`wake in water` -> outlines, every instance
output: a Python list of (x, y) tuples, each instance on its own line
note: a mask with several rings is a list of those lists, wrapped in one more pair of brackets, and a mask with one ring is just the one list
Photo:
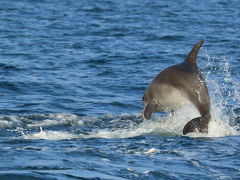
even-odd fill
[[(191, 104), (176, 111), (175, 116), (168, 114), (164, 117), (155, 115), (151, 120), (142, 120), (142, 115), (110, 115), (98, 117), (93, 117), (79, 116), (67, 114), (32, 115), (12, 116), (4, 116), (0, 117), (0, 127), (6, 129), (10, 137), (28, 139), (39, 139), (56, 140), (82, 138), (127, 138), (139, 136), (147, 134), (154, 134), (164, 136), (182, 136), (182, 129), (186, 123), (195, 117), (199, 116), (198, 111)], [(205, 67), (205, 77), (208, 87), (211, 100), (211, 114), (212, 118), (209, 124), (209, 130), (207, 134), (197, 133), (191, 133), (187, 136), (196, 137), (219, 137), (233, 135), (240, 135), (239, 126), (239, 109), (238, 105), (240, 100), (240, 83), (231, 74), (227, 58), (221, 58), (219, 63), (212, 58), (211, 59), (206, 52), (207, 64), (200, 67)], [(221, 67), (217, 69), (216, 67)]]

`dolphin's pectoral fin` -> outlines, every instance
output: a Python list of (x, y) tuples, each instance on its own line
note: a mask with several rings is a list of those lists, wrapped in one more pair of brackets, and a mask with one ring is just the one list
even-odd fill
[(152, 102), (148, 104), (144, 110), (144, 118), (146, 119), (150, 119), (152, 115), (155, 111), (157, 107), (157, 104), (154, 102)]
[(206, 119), (208, 118), (198, 117), (196, 118), (195, 118), (190, 121), (185, 125), (183, 129), (183, 133), (184, 135), (191, 132), (195, 132), (206, 133), (208, 132), (208, 125), (209, 121)]

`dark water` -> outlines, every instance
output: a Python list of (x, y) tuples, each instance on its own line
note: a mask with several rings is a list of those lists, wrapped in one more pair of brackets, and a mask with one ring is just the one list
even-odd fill
[[(240, 118), (240, 70), (239, 66), (240, 22), (240, 5), (238, 1), (225, 0), (195, 1), (191, 0), (163, 1), (133, 0), (129, 1), (87, 0), (76, 1), (72, 0), (53, 1), (47, 0), (0, 0), (0, 128), (0, 179), (185, 179), (240, 179), (240, 134), (239, 130)], [(162, 113), (157, 114), (149, 121), (142, 121), (140, 113), (142, 108), (141, 99), (145, 88), (157, 73), (168, 66), (181, 62), (194, 44), (201, 40), (206, 40), (199, 55), (198, 62), (206, 78), (212, 103), (212, 121), (209, 126), (209, 134), (192, 134), (182, 137), (182, 129), (187, 122), (198, 114), (193, 107), (185, 107), (177, 112), (175, 117)]]

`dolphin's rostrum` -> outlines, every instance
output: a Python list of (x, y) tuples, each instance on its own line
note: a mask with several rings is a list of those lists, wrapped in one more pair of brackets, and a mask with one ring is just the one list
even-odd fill
[(198, 110), (201, 116), (193, 119), (186, 124), (183, 129), (183, 133), (184, 135), (191, 132), (195, 132), (208, 133), (208, 124), (211, 118), (210, 111), (210, 102), (208, 92), (205, 81), (197, 65), (196, 60), (199, 50), (203, 43), (203, 41), (199, 41), (193, 48), (186, 58), (184, 62), (167, 68), (158, 74), (146, 89), (143, 98), (144, 110), (143, 114), (145, 119), (150, 119), (153, 113), (156, 112), (166, 110), (172, 111), (181, 106), (189, 102), (193, 104)]

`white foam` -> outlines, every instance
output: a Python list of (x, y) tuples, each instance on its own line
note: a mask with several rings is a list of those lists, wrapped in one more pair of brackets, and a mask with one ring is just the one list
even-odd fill
[[(146, 134), (155, 134), (165, 136), (182, 136), (182, 130), (186, 123), (195, 117), (199, 116), (198, 112), (192, 107), (188, 106), (183, 108), (176, 112), (176, 117), (169, 116), (162, 118), (156, 116), (151, 120), (147, 120), (143, 121), (140, 125), (129, 127), (131, 128), (113, 130), (109, 129), (104, 129), (96, 130), (91, 132), (87, 135), (80, 135), (80, 137), (85, 138), (127, 138), (139, 136)], [(207, 134), (199, 133), (190, 133), (186, 136), (195, 137), (221, 137), (231, 135), (240, 135), (239, 131), (237, 131), (235, 127), (230, 126), (229, 124), (224, 121), (213, 116), (213, 117), (209, 124), (209, 129)]]
[(11, 127), (20, 122), (18, 117), (16, 116), (0, 116), (0, 128), (2, 128)]
[(0, 120), (0, 128), (11, 127), (13, 124), (13, 122), (6, 121), (4, 120)]
[(23, 134), (22, 138), (25, 139), (35, 139), (52, 140), (61, 140), (77, 138), (78, 137), (77, 135), (62, 131), (45, 131), (41, 129), (43, 128), (40, 128), (40, 132), (29, 134)]
[[(40, 128), (40, 131), (35, 133), (30, 134), (26, 134), (22, 133), (24, 139), (35, 139), (56, 140), (60, 140), (78, 138), (108, 138), (106, 139), (115, 138), (129, 138), (143, 135), (148, 134), (154, 134), (164, 136), (182, 136), (182, 130), (185, 124), (190, 120), (194, 118), (199, 116), (198, 112), (193, 106), (189, 105), (183, 108), (176, 111), (174, 117), (170, 115), (170, 114), (163, 118), (156, 115), (150, 120), (145, 120), (140, 124), (136, 126), (132, 125), (128, 127), (120, 129), (100, 129), (91, 131), (87, 135), (83, 134), (73, 134), (68, 132), (62, 131), (45, 131)], [(212, 119), (209, 124), (209, 129), (207, 134), (197, 133), (190, 133), (186, 136), (195, 137), (221, 137), (231, 135), (240, 135), (240, 132), (236, 130), (236, 127), (231, 126), (226, 119), (222, 120), (219, 113), (212, 113)], [(60, 123), (65, 120), (58, 119), (58, 121), (50, 122), (51, 125)], [(143, 153), (156, 153), (155, 149), (150, 149)], [(47, 120), (38, 123), (38, 125), (47, 125)], [(220, 111), (218, 107), (214, 107), (216, 112)], [(98, 120), (99, 121), (103, 120), (100, 117)], [(121, 118), (117, 118), (119, 122)]]
[(159, 129), (159, 126), (156, 126), (156, 122), (158, 124), (157, 122), (149, 121), (145, 121), (139, 126), (135, 127), (133, 126), (129, 128), (120, 129), (116, 130), (107, 129), (103, 129), (92, 131), (90, 134), (81, 136), (84, 138), (127, 138), (134, 137), (149, 133), (156, 131)]
[(155, 148), (152, 148), (148, 149), (148, 150), (143, 153), (145, 154), (150, 154), (159, 153), (160, 151), (160, 150)]
[(49, 126), (62, 125), (69, 124), (78, 126), (83, 124), (83, 121), (78, 119), (78, 116), (71, 114), (59, 113), (57, 114), (50, 114), (48, 118), (48, 119), (41, 121), (32, 122), (29, 124), (26, 125), (29, 127), (45, 127)]
[[(9, 127), (7, 128), (13, 127), (27, 125), (27, 127), (43, 127), (59, 125), (67, 125), (78, 126), (83, 124), (83, 120), (79, 118), (79, 116), (72, 114), (61, 113), (58, 113), (54, 114), (47, 114), (49, 115), (43, 114), (32, 114), (16, 116), (0, 116), (0, 128), (4, 128)], [(35, 120), (39, 118), (40, 119), (45, 119), (41, 121), (39, 120)]]

